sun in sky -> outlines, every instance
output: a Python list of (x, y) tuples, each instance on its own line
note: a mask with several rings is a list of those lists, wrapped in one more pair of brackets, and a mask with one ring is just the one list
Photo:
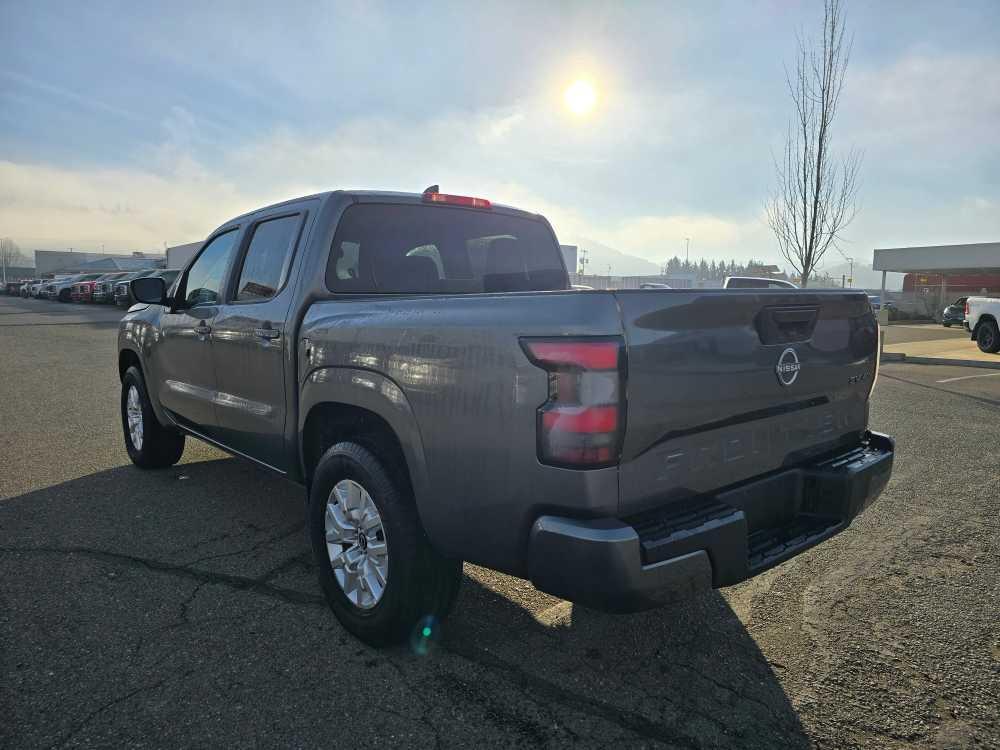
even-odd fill
[(574, 81), (564, 92), (564, 100), (566, 105), (571, 112), (578, 116), (584, 116), (590, 113), (593, 109), (597, 100), (597, 92), (593, 85), (588, 81), (582, 78)]

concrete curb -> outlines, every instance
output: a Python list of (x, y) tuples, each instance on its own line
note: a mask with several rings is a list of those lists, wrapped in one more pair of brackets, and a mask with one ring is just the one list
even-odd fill
[(916, 356), (911, 356), (901, 353), (884, 353), (882, 356), (882, 362), (901, 362), (932, 365), (946, 365), (972, 367), (988, 369), (996, 369), (1000, 370), (1000, 357), (994, 362), (987, 362), (975, 360)]

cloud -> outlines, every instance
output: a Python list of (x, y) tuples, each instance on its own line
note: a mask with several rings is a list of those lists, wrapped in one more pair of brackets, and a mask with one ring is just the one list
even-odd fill
[(853, 131), (850, 135), (862, 143), (935, 160), (944, 160), (949, 153), (981, 154), (986, 150), (996, 153), (998, 147), (996, 136), (997, 124), (1000, 119), (1000, 87), (994, 83), (1000, 79), (1000, 56), (981, 54), (928, 54), (910, 53), (880, 68), (861, 68), (850, 74), (845, 86), (845, 114)]
[(0, 70), (0, 75), (19, 86), (32, 91), (74, 103), (118, 118), (141, 123), (145, 119), (136, 112), (90, 97), (84, 96), (72, 91), (15, 71), (5, 70)]
[(226, 218), (252, 206), (252, 199), (240, 194), (233, 184), (212, 176), (181, 181), (135, 169), (67, 169), (38, 164), (29, 164), (0, 161), (0, 227), (26, 249), (69, 247), (92, 249), (105, 245), (110, 250), (162, 247), (164, 241), (173, 244), (199, 238)]
[[(753, 119), (753, 109), (721, 105), (704, 91), (664, 92), (624, 87), (601, 99), (604, 110), (589, 120), (574, 119), (553, 104), (552, 91), (527, 96), (502, 106), (443, 111), (428, 117), (350, 117), (319, 128), (310, 122), (279, 125), (256, 137), (232, 138), (197, 111), (178, 105), (168, 106), (160, 117), (160, 140), (139, 150), (126, 167), (56, 166), (37, 161), (0, 161), (0, 226), (25, 248), (70, 246), (124, 250), (199, 240), (228, 217), (292, 196), (338, 188), (373, 188), (418, 191), (436, 182), (449, 192), (479, 195), (546, 214), (564, 242), (588, 238), (657, 263), (674, 255), (683, 257), (686, 237), (691, 237), (691, 258), (782, 261), (751, 188), (727, 210), (705, 209), (723, 201), (691, 199), (690, 193), (723, 176), (705, 173), (704, 164), (715, 157), (733, 184), (746, 184), (747, 164), (727, 151)], [(914, 217), (912, 206), (888, 204), (878, 195), (848, 234), (866, 241), (844, 251), (862, 258), (873, 245), (929, 243), (944, 232), (957, 239), (997, 231), (997, 196), (986, 188), (956, 196), (952, 187), (947, 198), (938, 198)], [(909, 107), (892, 124), (922, 112), (925, 104), (896, 99), (895, 86), (913, 86), (928, 70), (927, 63), (908, 58), (878, 72), (867, 70), (853, 87), (864, 90), (863, 101), (851, 110), (854, 125), (890, 106)], [(941, 137), (948, 120), (934, 120), (907, 131), (909, 138)], [(987, 74), (992, 62), (962, 59), (955, 75)], [(1000, 94), (989, 92), (980, 97), (975, 119), (995, 111)], [(882, 180), (880, 160), (868, 158), (865, 179)], [(933, 90), (944, 96), (947, 82), (935, 73)], [(719, 144), (713, 155), (697, 157), (711, 143)], [(701, 171), (700, 178), (688, 189), (685, 181)]]

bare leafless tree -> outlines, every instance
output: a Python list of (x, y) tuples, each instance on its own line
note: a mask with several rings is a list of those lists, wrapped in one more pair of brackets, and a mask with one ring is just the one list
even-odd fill
[(777, 185), (766, 206), (768, 222), (776, 237), (783, 256), (802, 277), (802, 286), (807, 286), (810, 276), (829, 248), (837, 245), (843, 231), (857, 215), (857, 195), (862, 154), (854, 148), (842, 159), (835, 159), (831, 151), (833, 122), (837, 112), (851, 50), (851, 41), (844, 36), (845, 14), (840, 0), (824, 0), (823, 38), (818, 43), (802, 34), (798, 35), (798, 52), (794, 68), (786, 71), (786, 80), (795, 108), (795, 116), (790, 123), (782, 158), (774, 158)]
[(26, 266), (28, 262), (27, 258), (21, 251), (17, 244), (10, 238), (0, 238), (0, 273), (2, 273), (2, 280), (6, 283), (7, 271), (8, 268), (16, 266)]

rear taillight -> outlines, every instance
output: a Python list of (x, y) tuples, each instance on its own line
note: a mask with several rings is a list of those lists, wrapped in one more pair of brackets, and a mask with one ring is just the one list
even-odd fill
[(964, 305), (964, 314), (966, 318), (967, 316), (968, 318), (970, 309), (967, 299)]
[(624, 347), (621, 337), (588, 337), (584, 338), (522, 338), (521, 344), (530, 361), (548, 372), (548, 399), (538, 408), (537, 416), (538, 456), (542, 463), (573, 468), (597, 468), (616, 464), (619, 460), (624, 426)]

